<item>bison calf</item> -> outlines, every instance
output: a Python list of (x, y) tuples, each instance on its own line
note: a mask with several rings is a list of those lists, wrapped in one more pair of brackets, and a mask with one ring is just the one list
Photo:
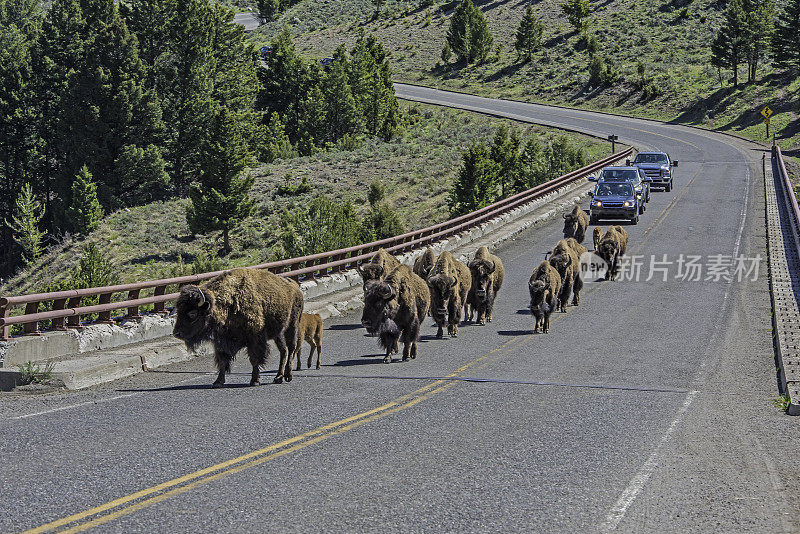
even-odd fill
[(427, 284), (407, 266), (401, 265), (381, 280), (374, 280), (367, 283), (365, 290), (365, 299), (361, 322), (369, 330), (378, 332), (381, 346), (386, 350), (384, 362), (390, 364), (392, 351), (400, 339), (404, 342), (403, 361), (417, 357), (417, 341), (419, 337), (421, 324), (430, 306), (430, 294)]
[(542, 333), (547, 333), (549, 329), (551, 313), (557, 308), (559, 300), (559, 296), (561, 288), (561, 278), (557, 270), (547, 261), (543, 261), (532, 273), (528, 283), (530, 298), (530, 310), (535, 319), (534, 326), (534, 333), (536, 333), (541, 325)]
[(316, 369), (320, 369), (321, 352), (322, 348), (321, 343), (323, 328), (322, 320), (320, 314), (309, 314), (303, 313), (301, 317), (299, 328), (299, 341), (294, 355), (297, 359), (297, 365), (296, 370), (301, 370), (301, 350), (303, 341), (307, 342), (311, 347), (306, 366), (310, 369), (315, 349), (317, 354), (316, 365)]
[(468, 314), (468, 319), (472, 320), (473, 313), (477, 314), (477, 324), (484, 324), (484, 319), (490, 323), (492, 319), (494, 302), (497, 294), (501, 287), (504, 279), (504, 267), (500, 258), (490, 253), (487, 247), (483, 246), (476, 251), (474, 259), (468, 264), (472, 277), (472, 287), (470, 291), (468, 301), (471, 308)]
[(275, 379), (275, 383), (292, 380), (292, 357), (299, 342), (298, 336), (300, 319), (303, 307), (303, 296), (298, 284), (264, 270), (234, 269), (215, 278), (201, 286), (189, 285), (182, 288), (176, 304), (176, 319), (173, 335), (184, 342), (191, 351), (205, 341), (213, 342), (218, 376), (212, 387), (221, 387), (225, 382), (225, 374), (229, 372), (232, 360), (242, 348), (246, 348), (252, 367), (250, 386), (260, 384), (259, 367), (267, 361), (269, 351), (268, 340), (274, 340), (280, 353), (280, 361)]
[(563, 233), (564, 239), (573, 238), (582, 243), (585, 237), (586, 230), (589, 224), (589, 215), (576, 204), (571, 212), (563, 215), (564, 221), (564, 226)]

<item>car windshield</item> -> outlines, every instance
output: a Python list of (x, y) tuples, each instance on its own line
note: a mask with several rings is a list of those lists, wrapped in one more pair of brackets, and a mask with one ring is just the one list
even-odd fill
[(638, 176), (636, 169), (606, 169), (601, 172), (600, 180), (608, 182), (636, 181)]
[(665, 154), (643, 154), (639, 153), (635, 158), (634, 163), (641, 163), (652, 164), (667, 163), (667, 158)]
[(632, 196), (633, 194), (631, 185), (627, 183), (602, 183), (598, 185), (596, 193), (595, 191), (595, 196), (603, 197), (604, 196)]

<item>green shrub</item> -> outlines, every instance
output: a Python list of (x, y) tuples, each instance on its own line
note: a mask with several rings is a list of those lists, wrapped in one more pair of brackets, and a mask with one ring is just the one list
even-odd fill
[(25, 363), (17, 366), (21, 375), (17, 385), (41, 384), (51, 379), (54, 366), (54, 362), (46, 362), (42, 368), (37, 364), (29, 361)]

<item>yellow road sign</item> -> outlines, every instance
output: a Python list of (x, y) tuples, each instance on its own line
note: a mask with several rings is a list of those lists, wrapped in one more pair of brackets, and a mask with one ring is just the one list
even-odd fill
[(773, 111), (767, 106), (761, 112), (761, 113), (765, 118), (765, 119), (769, 120), (769, 118), (773, 115)]
[(770, 118), (765, 118), (764, 121), (765, 124), (769, 125), (770, 123)]

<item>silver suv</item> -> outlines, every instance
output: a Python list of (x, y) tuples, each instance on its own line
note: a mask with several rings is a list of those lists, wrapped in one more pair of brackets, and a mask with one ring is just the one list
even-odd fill
[(651, 187), (663, 187), (666, 192), (671, 191), (673, 184), (673, 177), (672, 168), (678, 166), (678, 162), (671, 160), (669, 154), (662, 152), (639, 152), (632, 163), (632, 165), (640, 168), (651, 181)]

